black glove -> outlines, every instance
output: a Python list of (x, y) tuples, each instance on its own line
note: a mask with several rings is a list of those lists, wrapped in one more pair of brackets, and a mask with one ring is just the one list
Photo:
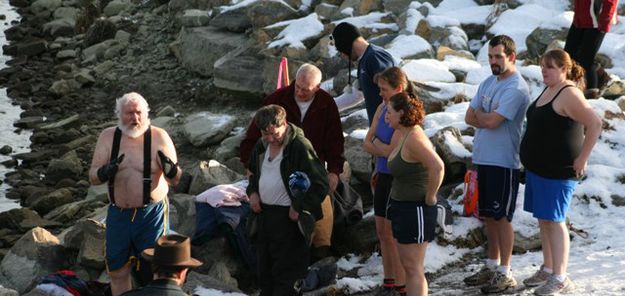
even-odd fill
[(168, 178), (171, 179), (175, 177), (178, 171), (178, 164), (175, 163), (161, 151), (160, 150), (157, 152), (159, 157), (164, 175)]
[(105, 165), (101, 167), (97, 170), (97, 176), (99, 180), (103, 183), (113, 179), (118, 170), (119, 165), (123, 160), (125, 155), (123, 154), (116, 159)]

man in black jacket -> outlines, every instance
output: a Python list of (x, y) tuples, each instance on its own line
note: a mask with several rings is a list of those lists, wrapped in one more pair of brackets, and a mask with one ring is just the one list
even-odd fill
[(155, 248), (150, 248), (143, 251), (142, 256), (148, 261), (152, 263), (152, 269), (154, 273), (154, 280), (145, 287), (137, 289), (127, 292), (121, 295), (128, 296), (139, 296), (143, 295), (158, 296), (180, 296), (187, 295), (181, 288), (185, 281), (189, 268), (201, 266), (203, 263), (191, 257), (190, 239), (182, 235), (173, 234), (159, 238), (156, 244)]

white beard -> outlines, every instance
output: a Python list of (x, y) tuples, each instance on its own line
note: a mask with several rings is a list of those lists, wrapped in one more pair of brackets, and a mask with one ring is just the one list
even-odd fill
[(121, 120), (122, 119), (118, 119), (118, 126), (124, 135), (125, 135), (131, 138), (137, 138), (144, 134), (147, 130), (151, 123), (149, 118), (147, 118), (142, 122), (144, 122), (140, 127), (136, 127), (129, 124), (128, 125), (124, 125)]

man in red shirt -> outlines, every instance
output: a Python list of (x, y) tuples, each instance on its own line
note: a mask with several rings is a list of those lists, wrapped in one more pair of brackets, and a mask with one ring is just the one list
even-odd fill
[[(306, 137), (312, 144), (320, 160), (325, 163), (328, 172), (329, 186), (328, 196), (322, 202), (323, 219), (317, 221), (313, 235), (313, 257), (320, 258), (328, 256), (331, 243), (331, 237), (333, 226), (333, 211), (330, 197), (336, 189), (339, 181), (339, 175), (343, 172), (344, 156), (344, 137), (338, 109), (332, 96), (320, 88), (321, 72), (317, 67), (311, 64), (304, 64), (298, 69), (295, 80), (288, 86), (277, 90), (264, 99), (263, 105), (276, 104), (285, 108), (287, 115), (287, 121), (303, 129)], [(252, 120), (247, 130), (246, 136), (240, 145), (240, 160), (248, 168), (251, 151), (261, 135), (260, 131)]]

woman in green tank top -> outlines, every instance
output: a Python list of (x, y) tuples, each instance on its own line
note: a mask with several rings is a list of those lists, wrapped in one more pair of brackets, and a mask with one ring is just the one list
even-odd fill
[(436, 206), (437, 199), (436, 194), (442, 182), (444, 174), (444, 165), (421, 126), (424, 120), (425, 114), (422, 102), (416, 97), (404, 92), (390, 97), (390, 104), (386, 117), (387, 122), (401, 137), (400, 145), (393, 150), (389, 156), (388, 166), (393, 178), (389, 213), (392, 223), (393, 236), (397, 239), (399, 255), (406, 274), (406, 290), (408, 295), (428, 295), (428, 287), (424, 272), (424, 260), (428, 242), (434, 240), (437, 213)]

